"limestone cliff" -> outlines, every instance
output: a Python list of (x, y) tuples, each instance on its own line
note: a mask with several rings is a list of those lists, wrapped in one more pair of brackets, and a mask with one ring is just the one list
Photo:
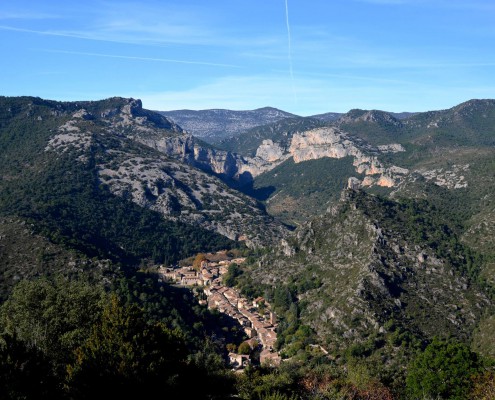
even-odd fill
[(217, 151), (201, 144), (165, 117), (142, 109), (140, 101), (129, 99), (116, 99), (106, 107), (101, 107), (96, 113), (92, 104), (80, 104), (81, 108), (72, 111), (50, 138), (45, 148), (45, 152), (74, 153), (78, 161), (89, 166), (89, 159), (96, 160), (95, 166), (99, 179), (112, 193), (130, 200), (139, 205), (159, 212), (166, 219), (200, 226), (217, 232), (233, 240), (245, 240), (249, 246), (266, 245), (274, 238), (283, 237), (286, 229), (266, 214), (256, 201), (229, 187), (216, 177), (203, 171), (207, 171), (230, 178), (239, 174), (244, 160), (231, 153)]
[[(142, 109), (141, 101), (132, 99), (120, 109), (111, 109), (101, 113), (102, 117), (112, 123), (114, 127), (125, 130), (126, 135), (169, 156), (208, 172), (211, 172), (227, 180), (235, 180), (245, 184), (259, 175), (274, 168), (291, 157), (296, 163), (325, 157), (334, 158), (353, 157), (356, 173), (368, 175), (366, 179), (360, 183), (364, 186), (395, 186), (408, 171), (397, 167), (383, 165), (378, 158), (380, 154), (405, 151), (401, 144), (391, 143), (375, 147), (350, 136), (337, 127), (327, 127), (317, 128), (291, 134), (281, 143), (269, 139), (261, 141), (254, 157), (244, 157), (236, 153), (219, 150), (206, 144), (187, 133), (165, 117)], [(157, 134), (156, 128), (164, 129), (175, 134)]]
[(141, 136), (138, 140), (168, 155), (195, 166), (201, 169), (231, 180), (237, 180), (243, 183), (251, 180), (261, 174), (272, 169), (291, 158), (297, 163), (326, 157), (333, 158), (341, 158), (352, 156), (357, 174), (366, 174), (370, 177), (362, 182), (363, 186), (377, 185), (382, 186), (395, 186), (408, 171), (404, 169), (392, 166), (385, 167), (378, 159), (380, 154), (404, 151), (403, 147), (399, 144), (392, 144), (376, 147), (352, 139), (345, 133), (334, 127), (325, 127), (294, 134), (286, 143), (281, 143), (270, 140), (263, 140), (259, 146), (254, 157), (244, 157), (235, 153), (214, 149), (203, 144), (192, 136), (187, 134), (179, 136), (161, 138)]

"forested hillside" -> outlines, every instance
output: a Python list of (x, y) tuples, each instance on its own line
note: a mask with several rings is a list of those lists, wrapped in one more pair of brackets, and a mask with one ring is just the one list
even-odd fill
[[(97, 140), (82, 151), (77, 148), (68, 148), (61, 152), (47, 151), (49, 139), (56, 133), (59, 126), (66, 124), (71, 117), (70, 109), (77, 108), (74, 104), (51, 103), (31, 98), (2, 99), (2, 117), (0, 125), (0, 142), (2, 147), (0, 193), (0, 211), (5, 224), (8, 218), (20, 221), (30, 227), (30, 233), (25, 237), (28, 242), (33, 235), (45, 237), (53, 244), (62, 246), (88, 258), (106, 259), (125, 265), (138, 265), (144, 260), (169, 263), (199, 251), (214, 248), (218, 249), (232, 246), (232, 242), (217, 234), (180, 222), (166, 221), (157, 213), (111, 193), (98, 176), (96, 165), (103, 152), (108, 151)], [(94, 103), (89, 105), (94, 113), (102, 112), (110, 104)], [(41, 247), (36, 255), (39, 266), (46, 255)], [(12, 268), (26, 269), (28, 265), (11, 265)], [(3, 269), (9, 258), (2, 258)]]
[[(97, 102), (57, 102), (27, 97), (0, 99), (0, 397), (10, 399), (41, 399), (131, 398), (155, 396), (157, 392), (171, 398), (275, 400), (304, 399), (491, 399), (495, 390), (495, 327), (494, 162), (493, 101), (470, 101), (448, 110), (397, 117), (385, 112), (354, 110), (331, 122), (294, 118), (255, 128), (228, 142), (230, 151), (238, 150), (243, 156), (215, 149), (185, 134), (182, 128), (161, 115), (144, 109), (139, 100), (115, 98)], [(210, 299), (218, 290), (244, 296), (234, 305), (260, 317), (256, 322), (234, 318), (226, 305)], [(267, 352), (282, 359), (279, 366), (261, 362), (262, 343), (247, 339), (269, 326), (276, 335)], [(194, 277), (200, 271), (206, 279), (189, 287), (163, 278), (180, 262)], [(222, 249), (225, 257), (243, 261), (227, 265), (211, 259), (221, 285), (212, 290), (213, 275), (201, 269), (209, 254)], [(233, 373), (230, 355), (248, 357), (250, 364)], [(252, 179), (241, 182), (238, 174), (250, 172)]]

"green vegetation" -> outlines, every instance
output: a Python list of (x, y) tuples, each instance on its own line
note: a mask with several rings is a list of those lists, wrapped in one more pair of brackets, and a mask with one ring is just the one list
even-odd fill
[(455, 146), (478, 147), (493, 146), (495, 138), (494, 134), (495, 118), (495, 100), (471, 100), (447, 110), (418, 113), (400, 121), (394, 118), (390, 114), (379, 111), (372, 111), (375, 120), (367, 121), (360, 119), (367, 111), (363, 110), (351, 110), (345, 117), (344, 122), (340, 123), (340, 127), (346, 131), (374, 145), (392, 143), (414, 143), (433, 149), (438, 146), (443, 147)]
[(132, 264), (143, 258), (149, 258), (156, 262), (171, 263), (190, 254), (209, 249), (219, 249), (231, 246), (231, 242), (219, 235), (181, 223), (165, 222), (158, 213), (142, 208), (127, 200), (114, 196), (103, 186), (99, 186), (93, 170), (78, 164), (69, 156), (48, 161), (50, 166), (34, 176), (22, 176), (14, 185), (6, 184), (0, 198), (3, 213), (14, 214), (33, 221), (38, 232), (48, 237), (55, 243), (60, 243), (83, 252), (90, 257), (110, 258), (114, 261)]
[[(53, 134), (53, 130), (68, 120), (67, 109), (77, 109), (74, 103), (53, 103), (32, 99), (13, 99), (1, 108), (3, 112), (0, 125), (0, 145), (3, 151), (0, 163), (0, 171), (4, 178), (0, 182), (0, 215), (7, 216), (14, 215), (32, 223), (35, 231), (52, 242), (77, 251), (89, 257), (107, 259), (127, 265), (137, 265), (145, 258), (155, 262), (171, 263), (196, 252), (232, 247), (232, 242), (224, 237), (186, 224), (166, 221), (157, 213), (141, 207), (128, 200), (111, 194), (106, 186), (99, 182), (95, 165), (109, 144), (102, 139), (85, 152), (86, 162), (78, 161), (79, 153), (70, 151), (59, 154), (44, 151), (49, 136)], [(118, 99), (85, 104), (91, 112), (99, 112), (118, 105)], [(59, 112), (59, 117), (53, 117), (53, 112)], [(32, 116), (27, 119), (23, 113), (27, 113)]]
[(116, 296), (110, 298), (103, 308), (99, 321), (94, 325), (90, 334), (74, 352), (76, 358), (67, 365), (67, 383), (69, 392), (74, 392), (78, 398), (96, 397), (100, 395), (135, 396), (145, 393), (154, 393), (161, 388), (167, 390), (173, 389), (180, 377), (185, 373), (187, 352), (183, 338), (179, 331), (172, 331), (159, 323), (147, 324), (142, 312), (136, 306), (124, 307), (120, 305)]
[(476, 354), (470, 351), (468, 347), (460, 343), (441, 341), (435, 338), (425, 349), (422, 353), (417, 356), (409, 368), (407, 378), (407, 388), (412, 398), (419, 398), (466, 399), (471, 389), (472, 384), (471, 377), (480, 371), (480, 363)]
[(251, 353), (251, 348), (249, 344), (245, 342), (242, 342), (238, 347), (237, 351), (239, 355), (240, 354), (247, 355)]
[(241, 274), (242, 276), (242, 271), (237, 264), (233, 263), (232, 262), (229, 266), (227, 273), (223, 276), (222, 280), (224, 285), (231, 287), (234, 287), (237, 283), (238, 279), (237, 279)]
[[(322, 344), (339, 367), (345, 366), (353, 383), (364, 390), (364, 382), (382, 385), (398, 398), (406, 398), (405, 388), (407, 373), (406, 367), (438, 335), (444, 338), (456, 338), (458, 344), (468, 348), (477, 324), (493, 311), (490, 286), (480, 274), (483, 258), (459, 240), (464, 229), (460, 219), (448, 219), (448, 214), (427, 201), (407, 199), (393, 201), (358, 191), (346, 191), (342, 201), (331, 212), (300, 227), (285, 247), (293, 252), (293, 256), (284, 256), (279, 253), (260, 256), (261, 260), (243, 265), (244, 272), (237, 284), (245, 294), (256, 286), (249, 281), (270, 283), (258, 286), (254, 296), (263, 295), (279, 316), (278, 346), (283, 356), (305, 364), (315, 356), (316, 343)], [(480, 329), (486, 334), (477, 336), (478, 347), (488, 357), (492, 338), (488, 321)], [(461, 385), (467, 394), (471, 391), (471, 377)], [(483, 311), (477, 306), (479, 300), (484, 302)], [(365, 322), (371, 319), (375, 321), (374, 326)], [(472, 313), (473, 319), (469, 320), (466, 313)], [(463, 304), (454, 308), (447, 304)]]
[[(32, 98), (0, 99), (0, 276), (0, 397), (8, 399), (130, 398), (155, 395), (157, 391), (171, 398), (275, 400), (294, 399), (489, 399), (494, 397), (494, 271), (495, 265), (493, 195), (495, 184), (493, 146), (493, 101), (472, 101), (446, 111), (419, 114), (398, 123), (384, 115), (374, 121), (355, 121), (341, 126), (374, 143), (402, 142), (408, 152), (388, 155), (385, 161), (413, 169), (448, 170), (461, 163), (468, 187), (448, 189), (415, 175), (394, 192), (395, 200), (363, 192), (347, 191), (338, 199), (348, 177), (356, 175), (351, 159), (323, 159), (301, 163), (287, 162), (257, 178), (249, 191), (265, 202), (268, 210), (300, 228), (280, 248), (251, 251), (245, 265), (231, 264), (223, 284), (238, 287), (247, 298), (263, 297), (278, 317), (277, 348), (285, 361), (277, 368), (251, 366), (242, 374), (233, 374), (226, 366), (227, 350), (252, 354), (241, 327), (231, 318), (200, 305), (192, 291), (159, 283), (155, 263), (171, 263), (196, 255), (196, 267), (208, 251), (231, 247), (233, 242), (197, 227), (163, 220), (160, 215), (130, 202), (131, 195), (116, 198), (98, 177), (95, 167), (103, 159), (118, 168), (122, 156), (113, 151), (116, 140), (151, 161), (155, 151), (126, 139), (104, 134), (98, 115), (115, 116), (123, 102), (115, 98), (103, 102), (59, 103)], [(83, 106), (89, 113), (81, 124), (92, 125), (94, 137), (89, 148), (62, 152), (44, 151), (50, 136)], [(256, 142), (268, 137), (280, 141), (296, 130), (317, 126), (312, 120), (285, 120), (275, 128), (258, 128), (258, 136), (237, 138), (247, 153), (253, 153)], [(353, 116), (358, 119), (365, 113), (355, 109)], [(205, 195), (205, 204), (216, 199)], [(156, 124), (165, 123), (152, 115)]]
[(361, 177), (356, 172), (353, 166), (351, 156), (340, 159), (325, 158), (297, 163), (290, 159), (277, 167), (256, 177), (252, 187), (242, 189), (260, 200), (266, 200), (265, 204), (269, 213), (278, 217), (288, 224), (296, 225), (326, 211), (329, 205), (338, 199), (342, 190), (347, 186), (349, 176)]
[(406, 236), (409, 243), (426, 246), (434, 251), (436, 256), (446, 259), (451, 266), (475, 280), (479, 277), (479, 268), (481, 261), (479, 256), (461, 243), (458, 236), (462, 228), (458, 225), (452, 225), (455, 219), (447, 219), (443, 209), (439, 210), (427, 200), (405, 199), (398, 202), (392, 201), (379, 197), (371, 197), (363, 192), (350, 192), (350, 196), (357, 207), (363, 210), (365, 215), (378, 221), (383, 228), (393, 232), (398, 236)]
[[(130, 398), (145, 393), (153, 394), (160, 389), (174, 395), (179, 392), (204, 398), (233, 391), (233, 380), (224, 369), (220, 346), (207, 338), (215, 332), (218, 336), (222, 331), (218, 328), (226, 322), (196, 305), (191, 296), (175, 295), (167, 286), (154, 287), (157, 277), (151, 282), (138, 276), (120, 280), (118, 294), (110, 292), (100, 285), (60, 278), (54, 280), (42, 279), (20, 282), (0, 309), (0, 369), (3, 373), (0, 379), (0, 386), (9, 398), (29, 398), (37, 391), (38, 398), (86, 398), (103, 394)], [(199, 386), (186, 385), (190, 376), (194, 376)]]
[(448, 146), (454, 144), (458, 146), (475, 146), (479, 147), (492, 146), (495, 142), (494, 130), (495, 114), (495, 100), (471, 100), (447, 110), (422, 113), (417, 114), (407, 120), (408, 137), (415, 142), (431, 145), (442, 146)]
[(22, 281), (17, 284), (9, 298), (2, 306), (0, 317), (5, 333), (25, 343), (28, 348), (35, 348), (47, 357), (54, 360), (58, 365), (66, 362), (71, 350), (89, 335), (92, 326), (100, 314), (105, 295), (101, 287), (95, 287), (86, 282), (75, 282), (59, 278), (52, 282), (45, 278), (41, 278), (35, 281)]
[[(402, 136), (403, 126), (401, 122), (388, 113), (381, 111), (374, 110), (370, 111), (355, 109), (345, 114), (342, 122), (338, 123), (340, 128), (346, 132), (348, 132), (353, 136), (364, 140), (373, 145), (382, 145), (392, 143), (403, 143)], [(363, 120), (366, 114), (371, 117), (371, 120)]]

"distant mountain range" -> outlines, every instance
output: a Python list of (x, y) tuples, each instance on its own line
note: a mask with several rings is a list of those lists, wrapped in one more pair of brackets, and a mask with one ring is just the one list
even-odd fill
[(223, 139), (240, 133), (256, 126), (274, 123), (286, 118), (291, 118), (296, 117), (296, 115), (271, 107), (265, 107), (254, 110), (242, 111), (235, 111), (223, 109), (199, 110), (200, 111), (188, 110), (160, 111), (159, 113), (169, 118), (178, 124), (191, 134), (208, 142), (215, 143)]
[[(348, 114), (331, 112), (306, 117), (302, 117), (271, 107), (266, 107), (253, 110), (237, 111), (225, 109), (197, 110), (183, 110), (157, 111), (161, 114), (169, 118), (184, 129), (189, 133), (209, 143), (216, 144), (223, 140), (236, 136), (257, 127), (281, 122), (286, 119), (291, 120), (302, 118), (317, 120), (324, 123), (337, 121), (343, 117), (345, 118), (354, 111), (350, 111)], [(399, 120), (405, 119), (417, 113), (407, 112), (398, 113), (388, 112), (387, 114)]]

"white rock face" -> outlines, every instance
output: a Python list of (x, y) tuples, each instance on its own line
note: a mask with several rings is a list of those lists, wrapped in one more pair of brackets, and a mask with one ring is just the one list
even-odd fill
[(298, 163), (304, 161), (317, 159), (325, 157), (336, 158), (342, 158), (348, 156), (357, 156), (360, 152), (347, 137), (333, 128), (319, 128), (299, 134), (293, 136), (289, 150), (295, 162)]
[(99, 176), (102, 182), (107, 184), (112, 193), (122, 197), (129, 198), (138, 205), (157, 211), (167, 219), (179, 221), (191, 224), (200, 224), (204, 228), (215, 231), (234, 240), (243, 240), (249, 245), (261, 245), (265, 239), (263, 229), (272, 230), (277, 235), (283, 236), (283, 228), (269, 221), (257, 207), (253, 200), (231, 189), (218, 179), (188, 165), (182, 166), (175, 162), (154, 158), (145, 158), (129, 154), (116, 166), (109, 164), (99, 164)]
[(263, 140), (257, 149), (255, 157), (243, 157), (237, 154), (205, 147), (200, 144), (190, 135), (186, 134), (171, 136), (136, 136), (137, 140), (170, 156), (192, 165), (230, 179), (247, 182), (263, 173), (272, 169), (292, 157), (295, 163), (319, 159), (324, 157), (335, 158), (354, 157), (353, 164), (357, 172), (374, 178), (364, 181), (363, 186), (376, 185), (389, 186), (399, 182), (403, 176), (408, 174), (409, 170), (393, 166), (386, 167), (379, 161), (378, 156), (384, 153), (404, 151), (403, 147), (399, 144), (391, 144), (375, 147), (352, 139), (338, 128), (332, 127), (325, 127), (294, 134), (286, 145), (269, 140)]
[(366, 175), (375, 175), (384, 173), (385, 169), (375, 156), (366, 156), (361, 154), (354, 159), (353, 165), (355, 166), (358, 173), (363, 173)]
[(71, 149), (79, 151), (84, 151), (88, 149), (92, 142), (92, 137), (91, 132), (81, 132), (81, 130), (77, 124), (88, 115), (87, 111), (84, 108), (74, 113), (71, 120), (62, 125), (58, 129), (58, 133), (51, 138), (45, 148), (45, 151), (56, 150), (60, 152), (65, 152)]
[(433, 181), (437, 185), (446, 187), (450, 189), (458, 189), (467, 187), (468, 185), (464, 175), (469, 169), (469, 164), (461, 165), (454, 165), (449, 169), (442, 169), (444, 168), (429, 170), (420, 170), (414, 171), (421, 174), (428, 180)]
[(391, 153), (404, 152), (406, 151), (402, 145), (400, 144), (392, 143), (394, 144), (381, 145), (377, 146), (377, 148), (380, 152), (385, 153)]
[[(206, 147), (196, 141), (194, 137), (186, 133), (165, 118), (161, 117), (142, 109), (140, 101), (132, 99), (121, 108), (110, 109), (102, 113), (101, 117), (114, 129), (123, 130), (125, 136), (155, 149), (171, 157), (204, 170), (226, 178), (247, 182), (259, 175), (274, 168), (292, 157), (295, 163), (327, 157), (336, 158), (353, 157), (353, 164), (357, 173), (367, 175), (361, 185), (379, 185), (389, 187), (399, 183), (403, 177), (409, 173), (407, 169), (391, 166), (385, 167), (379, 160), (379, 154), (404, 151), (403, 146), (394, 143), (375, 147), (349, 137), (346, 133), (335, 127), (318, 128), (294, 134), (285, 145), (271, 140), (264, 140), (257, 149), (255, 157), (243, 157), (237, 154)], [(79, 132), (78, 121), (87, 117), (87, 111), (83, 109), (74, 113), (73, 118), (59, 129), (59, 133), (50, 142), (46, 149), (63, 148), (70, 146), (78, 146), (82, 149), (89, 147), (91, 135), (85, 132)], [(156, 128), (163, 128), (173, 131), (168, 133), (162, 132)], [(455, 182), (459, 186), (463, 182)]]
[[(114, 130), (124, 132), (124, 136), (144, 144), (180, 161), (226, 178), (247, 182), (259, 175), (274, 168), (290, 158), (296, 163), (325, 157), (336, 158), (353, 157), (353, 164), (357, 173), (367, 175), (360, 184), (364, 186), (377, 185), (390, 187), (400, 182), (403, 177), (410, 172), (406, 169), (393, 166), (386, 167), (378, 160), (379, 154), (404, 151), (402, 145), (393, 143), (376, 147), (351, 139), (346, 133), (335, 127), (318, 128), (295, 134), (284, 144), (268, 139), (263, 141), (258, 148), (255, 157), (243, 157), (237, 154), (206, 147), (200, 143), (192, 136), (184, 132), (163, 117), (158, 117), (152, 113), (142, 109), (140, 101), (131, 99), (124, 106), (102, 112), (100, 117)], [(91, 144), (91, 133), (86, 130), (81, 131), (78, 125), (83, 120), (91, 118), (85, 109), (81, 109), (73, 114), (72, 119), (60, 127), (58, 133), (50, 141), (46, 149), (64, 151), (68, 148), (86, 150)], [(157, 128), (172, 129), (173, 133), (160, 132)], [(457, 187), (462, 187), (463, 181), (456, 181)]]
[(258, 148), (256, 153), (256, 157), (260, 158), (265, 161), (270, 163), (275, 162), (281, 159), (285, 150), (277, 143), (275, 143), (271, 140), (264, 140)]
[[(409, 173), (407, 169), (394, 166), (385, 168), (375, 155), (369, 154), (379, 154), (385, 152), (395, 152), (404, 151), (403, 147), (399, 144), (384, 145), (377, 148), (370, 146), (359, 146), (343, 132), (336, 128), (327, 127), (294, 134), (284, 155), (280, 145), (269, 140), (265, 140), (258, 149), (257, 155), (265, 161), (270, 162), (270, 160), (279, 161), (292, 157), (296, 163), (311, 160), (315, 160), (325, 157), (335, 158), (354, 157), (353, 164), (357, 172), (369, 176), (359, 185), (368, 186), (375, 185), (392, 187), (405, 175)], [(256, 177), (258, 171), (263, 172), (270, 169), (270, 165), (263, 164), (250, 171)], [(252, 159), (248, 159), (248, 163), (253, 166)], [(359, 184), (353, 180), (353, 185)]]
[[(408, 174), (409, 170), (394, 166), (386, 168), (378, 159), (377, 156), (370, 154), (378, 154), (384, 152), (393, 152), (404, 151), (403, 147), (399, 144), (393, 144), (382, 146), (375, 148), (368, 146), (358, 145), (353, 141), (344, 133), (336, 128), (328, 127), (314, 129), (306, 132), (295, 134), (292, 138), (288, 151), (296, 163), (326, 157), (333, 158), (354, 157), (353, 165), (358, 173), (367, 175), (364, 181), (359, 184), (365, 186), (377, 185), (389, 187), (393, 186), (400, 180), (402, 176)], [(353, 180), (352, 184), (356, 187), (359, 183)]]

